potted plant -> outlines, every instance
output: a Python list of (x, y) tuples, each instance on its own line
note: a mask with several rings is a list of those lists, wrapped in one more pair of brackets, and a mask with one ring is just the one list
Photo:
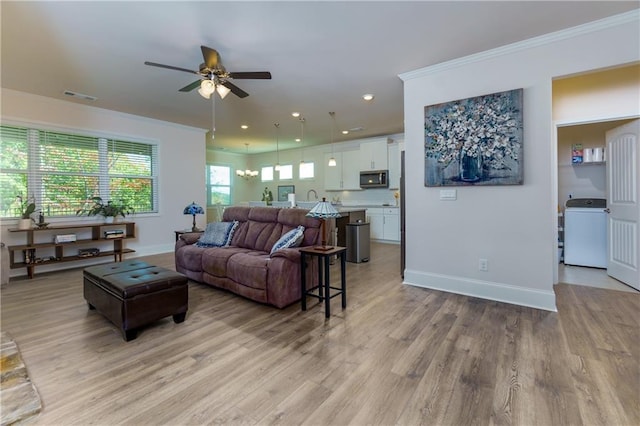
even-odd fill
[(27, 198), (25, 201), (22, 196), (17, 196), (16, 201), (18, 204), (19, 213), (21, 218), (18, 223), (18, 229), (29, 229), (31, 226), (31, 216), (36, 210), (35, 201), (33, 197)]
[(265, 187), (265, 189), (263, 192), (262, 197), (262, 201), (266, 201), (267, 205), (272, 205), (273, 199), (273, 195), (271, 191), (270, 191), (268, 187)]
[(111, 200), (104, 202), (101, 197), (94, 197), (90, 200), (94, 203), (87, 207), (80, 209), (76, 212), (76, 215), (99, 216), (103, 216), (106, 222), (113, 222), (120, 216), (124, 218), (129, 214), (134, 214), (134, 209), (123, 201), (122, 200), (118, 201)]

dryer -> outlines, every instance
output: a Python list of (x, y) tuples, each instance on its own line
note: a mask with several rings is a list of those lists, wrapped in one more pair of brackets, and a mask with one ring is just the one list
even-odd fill
[(607, 268), (607, 222), (606, 199), (577, 198), (568, 200), (566, 204), (564, 230), (565, 228), (564, 255), (564, 263), (568, 265), (587, 266), (601, 268)]

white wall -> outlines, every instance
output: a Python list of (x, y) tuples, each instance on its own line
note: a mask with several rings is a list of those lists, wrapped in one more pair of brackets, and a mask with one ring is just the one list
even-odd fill
[[(136, 250), (130, 257), (173, 251), (175, 239), (173, 231), (190, 226), (192, 217), (183, 215), (183, 208), (193, 201), (205, 206), (205, 130), (111, 111), (10, 90), (2, 89), (2, 123), (13, 124), (34, 125), (46, 129), (67, 131), (157, 143), (159, 151), (160, 182), (159, 209), (158, 214), (138, 214), (130, 218), (136, 222), (137, 239), (125, 241), (127, 247)], [(6, 229), (15, 227), (15, 221), (2, 221), (1, 228), (2, 241), (7, 245), (25, 244), (24, 233), (8, 233)], [(60, 264), (49, 267), (36, 267), (36, 273), (54, 269), (58, 266), (70, 267), (90, 264), (86, 261)], [(26, 275), (26, 269), (11, 270), (11, 275)], [(206, 218), (197, 215), (198, 226), (204, 226)], [(86, 218), (72, 218), (73, 223), (81, 221)]]
[[(405, 283), (555, 311), (555, 296), (553, 291), (556, 245), (557, 206), (555, 129), (552, 122), (552, 78), (640, 60), (639, 24), (638, 13), (634, 12), (442, 64), (403, 74), (405, 99), (406, 205), (407, 252)], [(424, 106), (518, 88), (524, 88), (524, 184), (519, 186), (457, 187), (457, 201), (439, 201), (439, 188), (424, 187)], [(478, 271), (479, 258), (488, 259), (488, 272)]]

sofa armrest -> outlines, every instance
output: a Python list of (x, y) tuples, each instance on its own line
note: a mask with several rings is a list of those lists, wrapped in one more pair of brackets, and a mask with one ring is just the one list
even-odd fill
[(292, 262), (299, 263), (300, 261), (300, 253), (298, 248), (285, 248), (276, 251), (269, 256), (272, 258), (283, 257)]
[(202, 234), (201, 232), (194, 232), (192, 233), (185, 233), (180, 235), (180, 239), (183, 241), (188, 245), (193, 244), (198, 241), (198, 240)]

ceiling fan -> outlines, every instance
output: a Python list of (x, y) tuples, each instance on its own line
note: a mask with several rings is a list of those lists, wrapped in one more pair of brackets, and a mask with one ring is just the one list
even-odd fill
[(181, 92), (189, 92), (200, 86), (198, 92), (204, 97), (209, 99), (212, 93), (216, 90), (223, 99), (230, 92), (241, 98), (247, 97), (249, 94), (228, 80), (233, 79), (271, 79), (271, 73), (267, 71), (251, 72), (228, 72), (223, 65), (219, 54), (216, 50), (205, 46), (201, 46), (204, 63), (200, 64), (198, 71), (167, 65), (145, 61), (145, 65), (181, 71), (199, 75), (201, 78), (180, 89)]

